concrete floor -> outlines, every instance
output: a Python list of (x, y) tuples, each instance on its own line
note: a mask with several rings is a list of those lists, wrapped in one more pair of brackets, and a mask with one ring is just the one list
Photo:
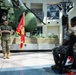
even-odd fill
[[(19, 52), (17, 53), (11, 53), (11, 55), (10, 59), (3, 59), (3, 55), (4, 54), (0, 53), (0, 75), (62, 75), (62, 74), (58, 74), (58, 73), (57, 69), (56, 71), (51, 69), (51, 66), (55, 64), (54, 63), (53, 56), (51, 52)], [(63, 74), (64, 75), (76, 75), (76, 74)]]

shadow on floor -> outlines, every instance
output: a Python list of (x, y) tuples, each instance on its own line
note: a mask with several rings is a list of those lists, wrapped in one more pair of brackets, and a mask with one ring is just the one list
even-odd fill
[(38, 68), (40, 67), (33, 67), (35, 68), (31, 67), (27, 68), (29, 67), (24, 67), (22, 68), (8, 68), (7, 70), (7, 68), (0, 70), (0, 75), (67, 75), (65, 74), (59, 74), (59, 71), (58, 70), (54, 70), (50, 68), (52, 67), (42, 67)]

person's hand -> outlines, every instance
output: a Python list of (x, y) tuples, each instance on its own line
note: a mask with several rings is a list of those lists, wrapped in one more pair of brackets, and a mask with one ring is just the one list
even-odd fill
[(6, 30), (3, 32), (7, 32), (11, 34), (12, 32), (8, 30)]
[(11, 31), (5, 30), (3, 31), (5, 32), (9, 32)]
[(1, 33), (5, 32), (6, 34), (7, 32), (10, 33), (12, 32), (8, 30), (5, 30), (1, 31)]

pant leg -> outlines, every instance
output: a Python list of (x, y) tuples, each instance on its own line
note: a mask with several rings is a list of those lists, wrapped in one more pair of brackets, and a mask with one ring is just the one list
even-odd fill
[(60, 46), (53, 49), (53, 54), (54, 60), (56, 65), (60, 65), (64, 59), (65, 57), (65, 53), (66, 55), (67, 49), (69, 47), (62, 46)]
[(59, 47), (57, 47), (53, 49), (53, 56), (55, 63), (55, 65), (60, 65), (60, 57), (61, 59), (60, 51)]
[(6, 40), (1, 40), (2, 51), (5, 55), (6, 51)]
[(10, 41), (10, 39), (6, 41), (6, 50), (8, 54), (10, 51), (11, 46)]
[(59, 65), (59, 58), (60, 58), (58, 54), (54, 52), (53, 51), (53, 56), (55, 64), (58, 65)]

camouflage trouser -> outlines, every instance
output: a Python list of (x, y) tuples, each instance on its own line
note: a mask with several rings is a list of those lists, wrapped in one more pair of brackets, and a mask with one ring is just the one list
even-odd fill
[(11, 44), (10, 43), (10, 39), (8, 40), (1, 40), (1, 44), (3, 53), (9, 53), (10, 51)]
[(53, 48), (52, 52), (53, 50), (53, 54), (54, 60), (56, 65), (60, 65), (63, 60), (65, 55), (66, 55), (68, 49), (69, 48), (64, 46), (61, 46), (57, 47)]

